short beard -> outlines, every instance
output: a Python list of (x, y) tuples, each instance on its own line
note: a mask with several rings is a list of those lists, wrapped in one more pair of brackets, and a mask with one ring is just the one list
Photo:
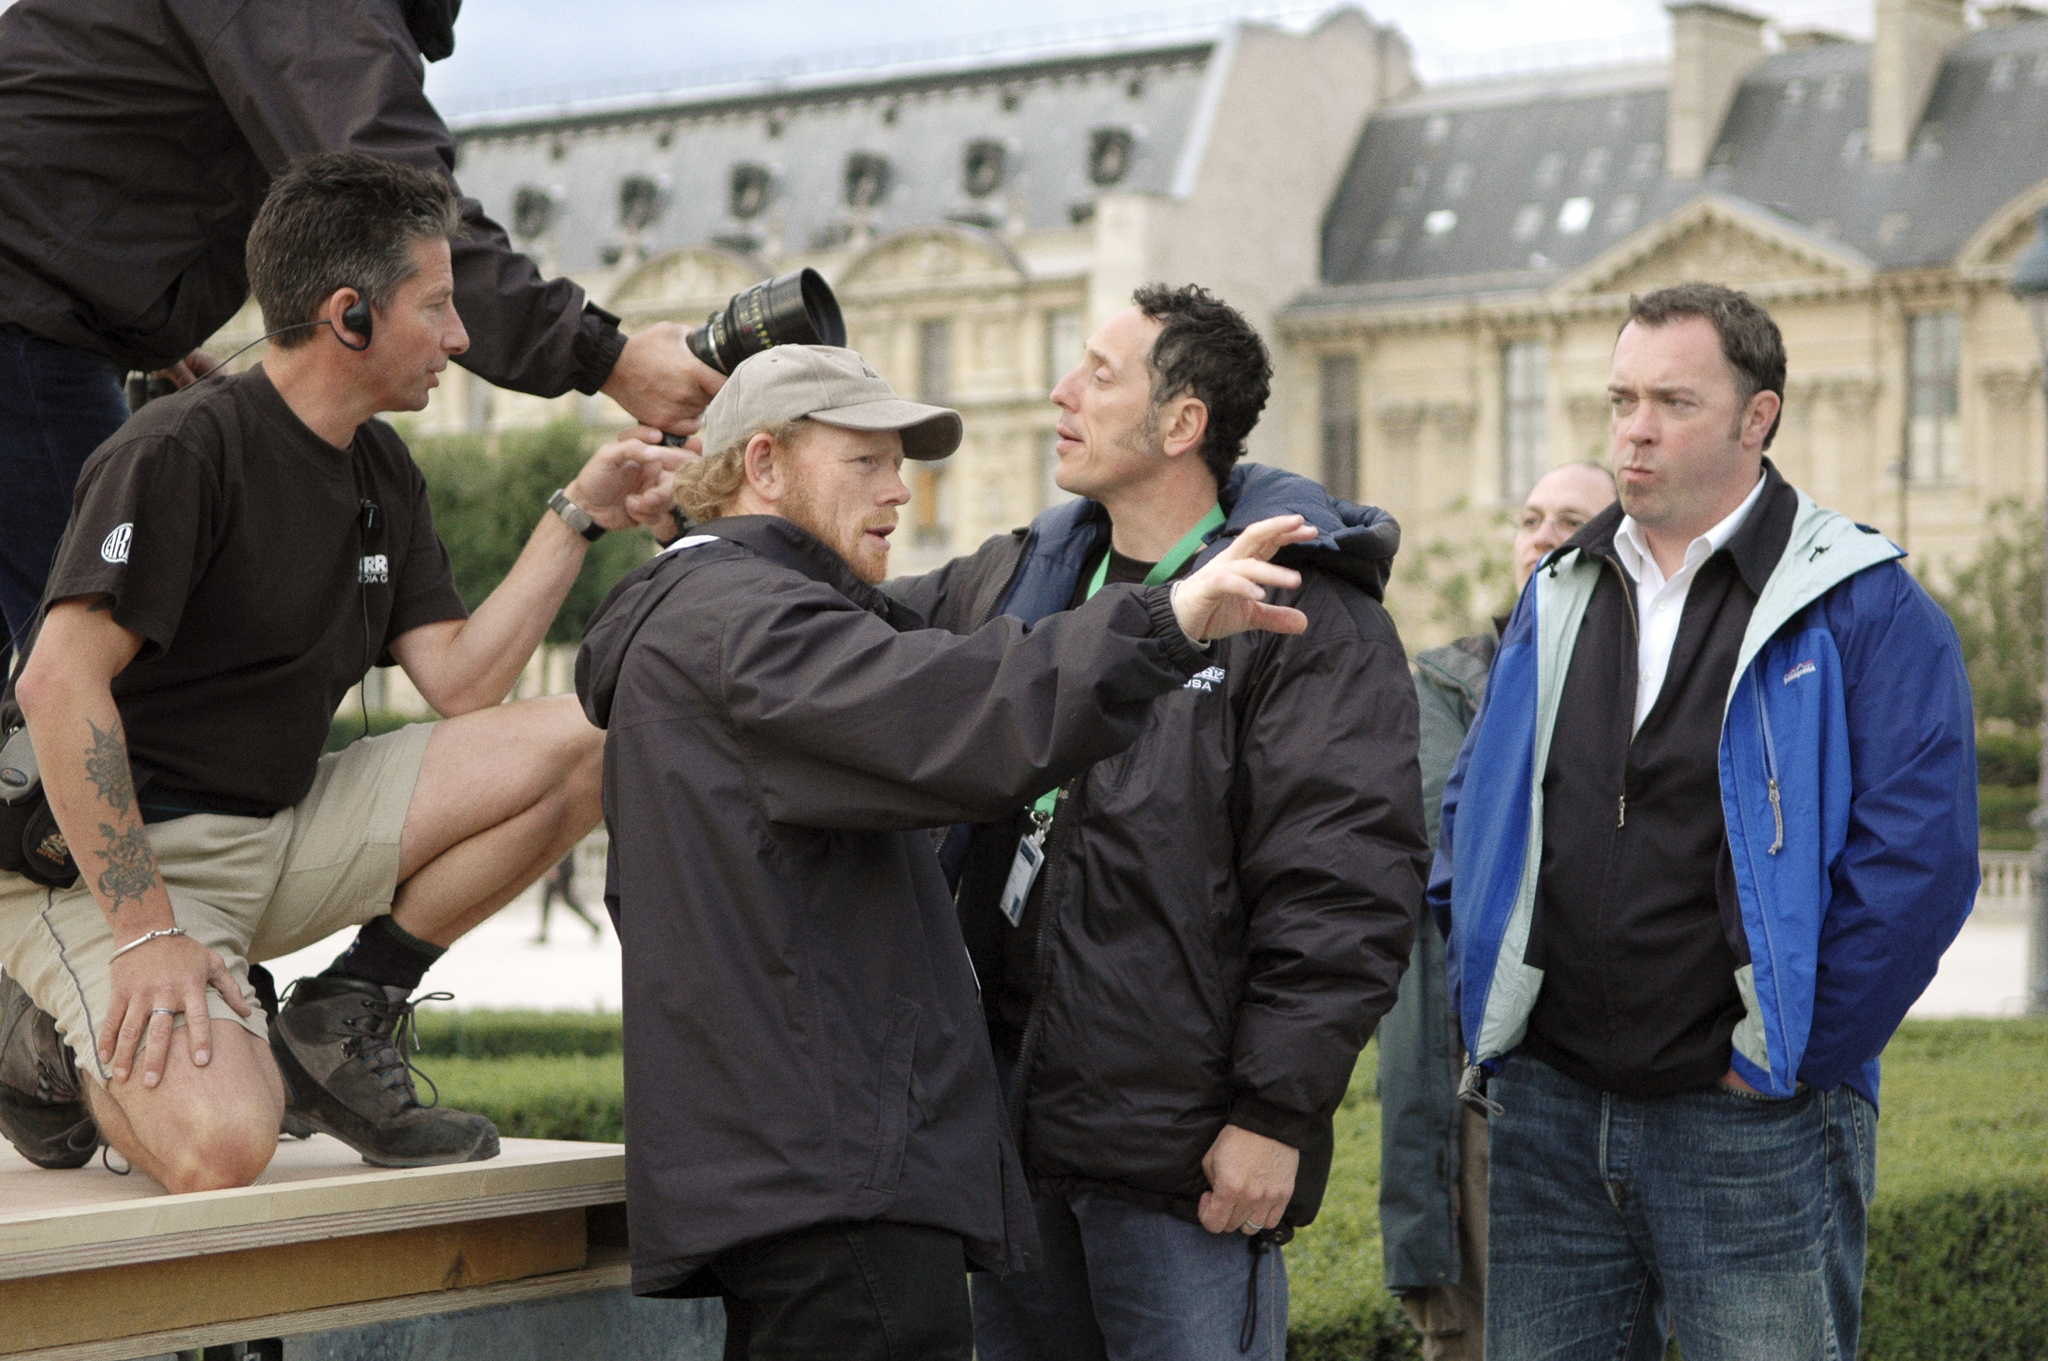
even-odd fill
[(837, 542), (831, 537), (837, 528), (826, 520), (813, 493), (813, 484), (809, 473), (793, 461), (789, 470), (790, 484), (778, 507), (778, 513), (822, 542), (846, 563), (855, 576), (871, 585), (879, 582), (886, 574), (886, 557), (878, 574), (871, 576), (862, 564), (860, 550), (864, 548), (865, 526), (856, 527), (850, 542)]

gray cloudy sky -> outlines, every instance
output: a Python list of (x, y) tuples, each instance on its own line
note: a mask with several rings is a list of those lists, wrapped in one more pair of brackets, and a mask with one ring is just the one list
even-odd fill
[[(1166, 0), (1035, 0), (1027, 6), (995, 0), (892, 0), (888, 5), (817, 0), (467, 0), (457, 28), (457, 54), (429, 69), (428, 90), (450, 116), (512, 102), (552, 101), (607, 92), (606, 86), (649, 90), (678, 75), (695, 85), (725, 72), (759, 76), (765, 63), (800, 60), (809, 67), (870, 64), (885, 51), (900, 57), (932, 56), (993, 45), (1004, 47), (1215, 20), (1227, 14), (1252, 14), (1306, 20), (1319, 8), (1296, 0), (1235, 0), (1193, 5)], [(1489, 69), (1640, 57), (1653, 54), (1668, 24), (1662, 0), (1367, 0), (1373, 18), (1396, 25), (1409, 37), (1425, 79), (1488, 73)], [(1812, 24), (1867, 35), (1871, 3), (1844, 5), (1843, 0), (1765, 0), (1748, 6), (1793, 26)]]

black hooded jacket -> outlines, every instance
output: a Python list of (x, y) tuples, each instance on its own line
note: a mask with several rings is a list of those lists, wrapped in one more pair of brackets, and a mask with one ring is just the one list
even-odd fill
[[(1304, 570), (1301, 589), (1270, 594), (1309, 615), (1306, 635), (1245, 634), (1216, 643), (1201, 674), (1150, 710), (1137, 743), (1073, 779), (1047, 837), (1035, 939), (1025, 940), (998, 910), (1000, 891), (1028, 818), (1018, 805), (951, 840), (963, 929), (984, 980), (999, 974), (1008, 951), (1029, 949), (1039, 985), (1016, 1049), (1013, 1114), (1027, 1174), (1034, 1184), (1097, 1190), (1192, 1218), (1207, 1184), (1200, 1162), (1226, 1122), (1291, 1145), (1302, 1154), (1286, 1225), (1306, 1225), (1317, 1214), (1331, 1164), (1333, 1119), (1361, 1049), (1394, 1000), (1419, 917), (1427, 854), (1417, 761), (1417, 702), (1399, 637), (1380, 600), (1399, 530), (1383, 512), (1331, 500), (1314, 482), (1276, 469), (1239, 464), (1219, 495), (1228, 519), (1199, 563), (1254, 520), (1301, 512), (1324, 533), (1317, 541), (1283, 549), (1277, 560)], [(940, 626), (967, 633), (1002, 615), (1054, 622), (1108, 534), (1101, 506), (1077, 500), (931, 574), (887, 587)]]
[(1005, 618), (963, 639), (937, 630), (857, 578), (835, 553), (786, 519), (736, 516), (712, 522), (624, 579), (594, 617), (577, 662), (578, 691), (590, 720), (607, 731), (603, 796), (611, 840), (606, 897), (623, 942), (628, 1199), (634, 1290), (644, 1294), (712, 1294), (697, 1269), (726, 1247), (820, 1223), (887, 1219), (959, 1233), (972, 1265), (1006, 1271), (1033, 1265), (1036, 1236), (1002, 1109), (973, 974), (929, 828), (997, 817), (1131, 743), (1159, 695), (1174, 691), (1210, 660), (1181, 634), (1163, 589), (1109, 588), (1086, 608), (1031, 629)]

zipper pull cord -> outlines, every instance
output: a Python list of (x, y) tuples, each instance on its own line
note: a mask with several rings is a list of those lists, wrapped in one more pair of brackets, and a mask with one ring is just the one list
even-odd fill
[(1769, 778), (1768, 783), (1768, 792), (1775, 825), (1775, 840), (1768, 850), (1768, 854), (1775, 856), (1784, 846), (1784, 830), (1779, 785), (1775, 778)]
[(1626, 798), (1625, 794), (1619, 795), (1617, 829), (1625, 827), (1626, 805)]

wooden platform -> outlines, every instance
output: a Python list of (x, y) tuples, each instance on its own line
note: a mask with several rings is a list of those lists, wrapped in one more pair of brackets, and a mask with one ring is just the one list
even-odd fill
[(265, 1175), (250, 1188), (172, 1196), (141, 1174), (119, 1178), (99, 1165), (66, 1173), (37, 1170), (0, 1143), (0, 1357), (108, 1361), (264, 1336), (280, 1336), (624, 1284), (623, 1149), (616, 1145), (506, 1139), (499, 1157), (486, 1162), (410, 1170), (372, 1169), (338, 1141), (284, 1141)]

